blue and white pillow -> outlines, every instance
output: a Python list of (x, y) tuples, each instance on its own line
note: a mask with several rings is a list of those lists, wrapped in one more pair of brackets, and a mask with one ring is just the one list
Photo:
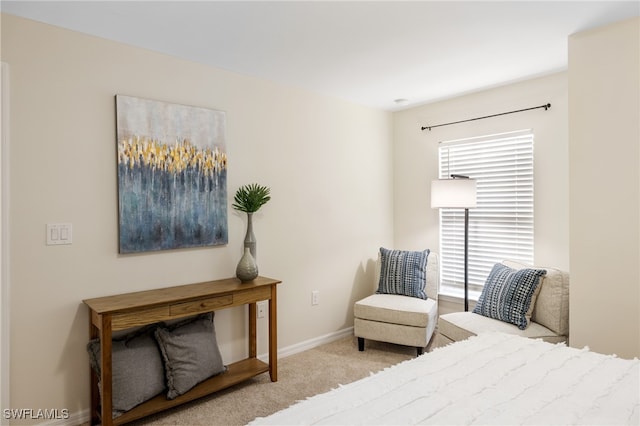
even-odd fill
[(390, 250), (380, 247), (380, 276), (378, 288), (376, 293), (383, 294), (391, 294), (402, 295), (424, 299), (428, 299), (425, 291), (426, 281), (426, 268), (429, 250), (417, 251)]
[(526, 315), (541, 277), (546, 274), (546, 270), (532, 269), (524, 269), (516, 270), (497, 262), (492, 269), (487, 279), (481, 294), (473, 312), (488, 317), (516, 325), (519, 329), (524, 330), (528, 324)]

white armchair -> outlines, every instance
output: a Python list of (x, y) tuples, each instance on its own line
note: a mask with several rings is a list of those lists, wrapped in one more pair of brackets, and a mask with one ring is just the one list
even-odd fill
[[(418, 355), (421, 355), (431, 340), (437, 323), (438, 315), (438, 308), (437, 304), (439, 287), (439, 258), (437, 253), (431, 252), (427, 255), (426, 272), (426, 284), (424, 289), (427, 299), (397, 294), (373, 294), (355, 303), (354, 308), (354, 334), (358, 339), (359, 350), (363, 352), (366, 339), (416, 347)], [(375, 282), (375, 289), (378, 289), (382, 267), (380, 255), (376, 263)]]

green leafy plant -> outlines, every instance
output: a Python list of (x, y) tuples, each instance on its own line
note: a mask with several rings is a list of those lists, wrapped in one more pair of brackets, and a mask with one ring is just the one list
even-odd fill
[(248, 213), (253, 213), (259, 210), (261, 206), (268, 202), (271, 198), (270, 195), (270, 190), (268, 187), (259, 185), (255, 183), (242, 186), (236, 191), (234, 199), (236, 202), (232, 205), (234, 209)]

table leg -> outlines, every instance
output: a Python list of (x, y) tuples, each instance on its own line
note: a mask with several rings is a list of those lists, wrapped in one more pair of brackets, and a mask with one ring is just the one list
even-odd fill
[(111, 314), (103, 314), (100, 334), (101, 362), (101, 377), (100, 379), (102, 388), (101, 419), (103, 426), (112, 426), (113, 422), (112, 415), (112, 341), (111, 318)]
[(249, 358), (256, 358), (257, 356), (257, 320), (256, 321), (257, 314), (257, 306), (255, 302), (253, 303), (249, 303), (249, 337)]
[[(91, 425), (100, 423), (100, 414), (99, 410), (100, 404), (99, 377), (90, 365), (90, 397), (91, 409), (90, 414), (91, 418), (90, 423)], [(99, 337), (99, 329), (93, 324), (93, 312), (89, 312), (89, 340), (91, 340)]]
[(277, 353), (278, 349), (277, 344), (277, 310), (276, 285), (271, 285), (271, 297), (269, 301), (269, 367), (271, 382), (277, 382)]

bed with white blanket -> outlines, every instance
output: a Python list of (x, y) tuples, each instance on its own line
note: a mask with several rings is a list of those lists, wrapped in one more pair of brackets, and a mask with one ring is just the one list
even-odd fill
[(406, 361), (365, 378), (300, 402), (270, 416), (254, 419), (253, 425), (325, 424), (339, 425), (360, 424), (406, 425), (415, 424), (456, 425), (464, 424), (541, 425), (579, 424), (622, 425), (640, 425), (640, 363), (638, 359), (628, 360), (541, 341), (498, 333), (487, 333), (441, 348), (411, 360)]

